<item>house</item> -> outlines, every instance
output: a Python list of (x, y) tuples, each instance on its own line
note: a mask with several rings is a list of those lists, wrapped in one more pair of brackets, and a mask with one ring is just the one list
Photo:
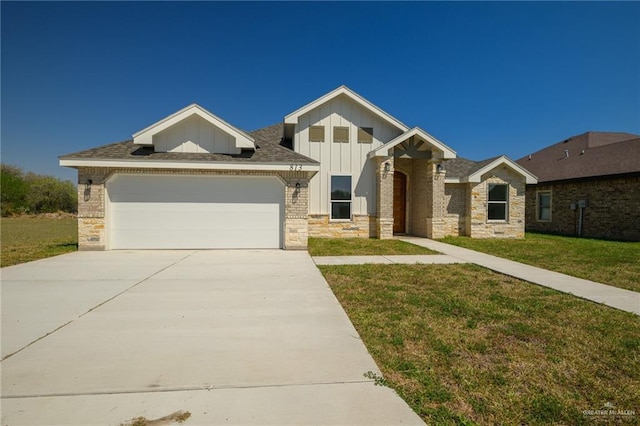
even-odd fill
[(60, 165), (78, 169), (79, 213), (79, 247), (83, 250), (180, 248), (269, 248), (306, 249), (308, 236), (390, 238), (396, 233), (438, 238), (448, 235), (468, 235), (474, 237), (523, 237), (525, 185), (536, 183), (536, 178), (521, 166), (504, 156), (477, 163), (457, 157), (455, 151), (419, 127), (411, 128), (346, 87), (342, 86), (283, 117), (282, 123), (252, 132), (240, 130), (200, 106), (193, 104), (139, 131), (129, 140), (61, 156)]
[(520, 159), (516, 162), (538, 176), (538, 183), (527, 185), (526, 209), (527, 230), (568, 235), (621, 240), (640, 241), (640, 136), (628, 133), (589, 132), (566, 139)]

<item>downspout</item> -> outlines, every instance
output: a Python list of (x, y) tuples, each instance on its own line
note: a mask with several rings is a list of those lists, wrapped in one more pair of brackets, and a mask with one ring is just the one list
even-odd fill
[(586, 200), (579, 200), (578, 203), (579, 213), (578, 232), (578, 236), (582, 236), (583, 232), (584, 216), (584, 211), (587, 205), (587, 204)]
[(578, 235), (579, 237), (582, 236), (583, 219), (584, 209), (583, 207), (579, 207), (578, 229)]

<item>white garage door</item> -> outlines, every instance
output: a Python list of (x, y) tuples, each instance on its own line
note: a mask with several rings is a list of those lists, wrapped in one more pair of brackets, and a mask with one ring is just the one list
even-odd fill
[(111, 249), (167, 249), (246, 248), (281, 248), (284, 186), (276, 177), (212, 176), (157, 175), (132, 175), (120, 174), (111, 178), (107, 184), (109, 227), (109, 245)]

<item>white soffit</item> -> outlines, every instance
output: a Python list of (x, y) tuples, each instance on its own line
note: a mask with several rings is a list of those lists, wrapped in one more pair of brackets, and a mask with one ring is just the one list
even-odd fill
[(198, 105), (194, 103), (161, 120), (134, 134), (133, 139), (134, 144), (145, 145), (153, 145), (153, 136), (158, 133), (194, 115), (196, 115), (235, 138), (235, 143), (237, 148), (248, 148), (255, 149), (255, 140), (250, 136), (241, 130), (231, 125), (215, 115)]
[(464, 182), (468, 182), (477, 183), (481, 182), (482, 175), (489, 172), (493, 169), (502, 165), (510, 168), (514, 171), (524, 176), (527, 184), (536, 184), (538, 181), (537, 177), (516, 163), (505, 156), (501, 156), (492, 162), (483, 167), (462, 180)]
[(287, 124), (297, 124), (299, 117), (341, 95), (345, 95), (353, 101), (360, 105), (385, 121), (404, 132), (408, 130), (407, 126), (392, 116), (343, 85), (293, 112), (285, 116), (284, 123)]
[(415, 127), (410, 130), (402, 134), (378, 148), (369, 153), (369, 158), (378, 157), (385, 157), (390, 156), (390, 151), (391, 149), (407, 140), (411, 137), (416, 136), (441, 153), (443, 159), (451, 159), (456, 158), (456, 152), (440, 141), (428, 133), (418, 127)]
[(85, 158), (81, 159), (63, 159), (59, 160), (59, 165), (65, 167), (98, 167), (121, 168), (152, 169), (170, 169), (213, 170), (242, 170), (289, 171), (293, 170), (300, 171), (316, 172), (319, 171), (319, 164), (312, 163), (308, 164), (304, 163), (268, 163), (246, 162), (198, 161), (173, 161), (167, 160), (145, 161), (126, 159), (94, 159)]

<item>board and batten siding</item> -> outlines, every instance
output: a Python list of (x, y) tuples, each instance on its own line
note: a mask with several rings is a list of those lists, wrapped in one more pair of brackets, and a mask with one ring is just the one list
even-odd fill
[(207, 153), (236, 154), (240, 153), (240, 149), (236, 148), (234, 137), (198, 116), (194, 115), (176, 124), (153, 136), (153, 143), (157, 152), (174, 152)]
[[(321, 170), (310, 180), (309, 199), (309, 214), (330, 214), (330, 176), (339, 174), (352, 176), (352, 215), (376, 215), (376, 180), (375, 165), (367, 156), (369, 152), (400, 135), (402, 131), (345, 96), (339, 96), (301, 116), (296, 125), (294, 136), (294, 150), (319, 162)], [(309, 142), (309, 126), (325, 126), (325, 142)], [(349, 127), (349, 143), (333, 142), (333, 126)], [(358, 143), (358, 127), (373, 127), (373, 143)]]

